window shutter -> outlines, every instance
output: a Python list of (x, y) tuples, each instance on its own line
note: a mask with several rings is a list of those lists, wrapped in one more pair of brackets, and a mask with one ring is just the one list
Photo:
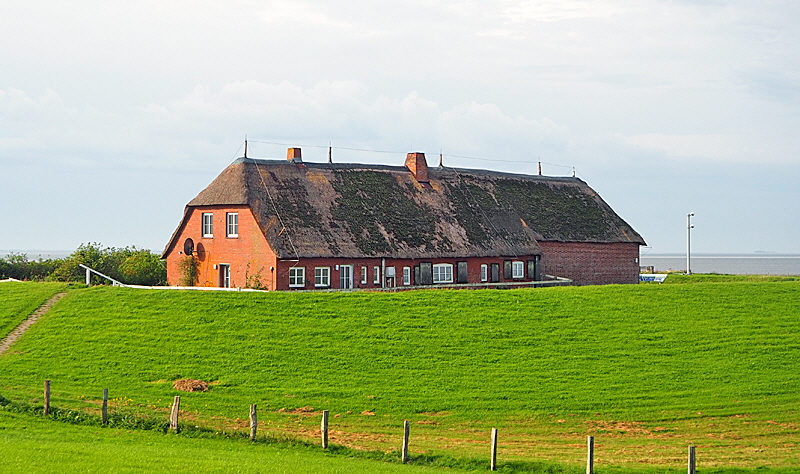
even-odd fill
[(419, 283), (423, 285), (429, 285), (433, 284), (433, 271), (432, 273), (433, 266), (431, 262), (424, 262), (420, 264), (420, 278)]
[(500, 280), (500, 276), (499, 263), (492, 263), (491, 266), (491, 282), (499, 282)]
[(457, 283), (468, 283), (468, 262), (464, 261), (465, 262), (457, 262)]

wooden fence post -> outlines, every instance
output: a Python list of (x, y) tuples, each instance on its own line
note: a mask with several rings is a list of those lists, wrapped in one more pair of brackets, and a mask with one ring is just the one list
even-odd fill
[(408, 459), (408, 451), (410, 428), (410, 421), (406, 420), (404, 423), (404, 433), (402, 446), (401, 453), (401, 460), (403, 464), (407, 463)]
[(696, 474), (696, 446), (688, 446), (688, 474)]
[(178, 424), (179, 418), (180, 400), (180, 396), (175, 396), (171, 411), (169, 422), (170, 424), (170, 429), (176, 433), (180, 432), (179, 431)]
[(251, 404), (250, 407), (250, 440), (255, 441), (256, 439), (258, 423), (257, 414), (257, 404)]
[(44, 397), (43, 403), (44, 407), (43, 409), (43, 413), (46, 417), (50, 411), (50, 395), (51, 391), (50, 387), (51, 383), (51, 380), (44, 380)]
[(594, 436), (587, 436), (587, 457), (586, 474), (594, 474)]
[(322, 448), (327, 450), (329, 438), (328, 435), (329, 415), (329, 411), (324, 409), (322, 413), (321, 428)]
[(103, 392), (102, 412), (102, 424), (107, 426), (108, 422), (108, 390), (106, 387)]
[(497, 451), (498, 431), (496, 428), (492, 428), (491, 433), (491, 452), (490, 471), (497, 471)]

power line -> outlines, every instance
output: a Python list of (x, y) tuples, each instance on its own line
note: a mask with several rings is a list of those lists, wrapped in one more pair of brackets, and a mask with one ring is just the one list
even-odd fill
[[(287, 143), (259, 140), (249, 140), (250, 143), (257, 143), (282, 146), (294, 146), (332, 150), (332, 149), (350, 151), (354, 151), (370, 153), (395, 154), (405, 154), (405, 151), (397, 151), (383, 150), (367, 149), (326, 145)], [(445, 154), (441, 153), (441, 156), (451, 158), (458, 158), (486, 162), (520, 163), (529, 164), (544, 164), (555, 167), (571, 169), (575, 173), (575, 168), (571, 166), (541, 161), (517, 160), (510, 160), (486, 158), (451, 154)]]

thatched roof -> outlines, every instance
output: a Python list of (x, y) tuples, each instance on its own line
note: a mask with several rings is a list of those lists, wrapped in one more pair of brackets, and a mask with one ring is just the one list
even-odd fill
[(188, 204), (186, 208), (227, 205), (248, 205), (252, 210), (267, 240), (280, 258), (343, 257), (347, 258), (376, 257), (414, 258), (529, 255), (541, 254), (537, 241), (592, 242), (632, 242), (644, 245), (644, 239), (626, 223), (581, 179), (535, 176), (451, 168), (429, 168), (429, 183), (418, 183), (405, 166), (313, 163), (296, 164), (290, 161), (240, 158), (223, 171), (213, 182)]

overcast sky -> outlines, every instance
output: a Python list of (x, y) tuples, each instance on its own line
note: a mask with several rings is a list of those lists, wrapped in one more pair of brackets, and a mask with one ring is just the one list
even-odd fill
[[(185, 205), (239, 155), (246, 134), (250, 141), (249, 156), (284, 159), (287, 146), (302, 146), (305, 161), (324, 161), (331, 142), (334, 161), (402, 165), (407, 151), (423, 151), (434, 166), (441, 150), (446, 165), (535, 174), (540, 160), (546, 175), (570, 175), (573, 169), (646, 239), (651, 254), (685, 251), (686, 213), (695, 212), (692, 251), (738, 253), (759, 251), (800, 252), (800, 1), (572, 1), (242, 1), (0, 1), (0, 250), (71, 250), (88, 241), (116, 247), (134, 245), (160, 252), (179, 222)], [(361, 152), (346, 148), (394, 152)]]

